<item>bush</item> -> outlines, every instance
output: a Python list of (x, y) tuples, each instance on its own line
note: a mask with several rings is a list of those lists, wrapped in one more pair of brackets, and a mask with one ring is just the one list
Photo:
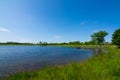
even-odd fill
[(112, 43), (116, 45), (120, 48), (120, 29), (117, 29), (112, 36)]

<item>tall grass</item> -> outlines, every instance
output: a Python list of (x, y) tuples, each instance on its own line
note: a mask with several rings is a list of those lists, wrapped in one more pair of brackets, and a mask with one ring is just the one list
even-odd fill
[(55, 66), (51, 68), (45, 68), (41, 70), (32, 72), (25, 72), (16, 74), (8, 77), (7, 80), (120, 80), (120, 49), (118, 49), (114, 47), (106, 47), (105, 49), (109, 50), (108, 51), (108, 53), (96, 55), (92, 58), (87, 61), (84, 61), (80, 63), (74, 62), (70, 64), (61, 66)]

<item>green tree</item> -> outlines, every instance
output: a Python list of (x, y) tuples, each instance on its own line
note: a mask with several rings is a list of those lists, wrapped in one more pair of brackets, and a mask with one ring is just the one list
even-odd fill
[(103, 44), (105, 41), (105, 36), (107, 36), (109, 34), (105, 31), (100, 31), (98, 32), (92, 34), (94, 35), (91, 35), (92, 40), (91, 41), (96, 44)]
[(120, 29), (118, 29), (113, 33), (112, 38), (112, 43), (116, 45), (120, 48)]

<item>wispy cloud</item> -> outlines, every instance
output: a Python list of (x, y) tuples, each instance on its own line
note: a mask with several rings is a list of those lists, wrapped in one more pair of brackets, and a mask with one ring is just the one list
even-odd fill
[(58, 36), (54, 36), (54, 38), (59, 39), (62, 37), (60, 36), (56, 35)]
[(0, 31), (3, 32), (10, 32), (10, 30), (4, 28), (0, 28)]

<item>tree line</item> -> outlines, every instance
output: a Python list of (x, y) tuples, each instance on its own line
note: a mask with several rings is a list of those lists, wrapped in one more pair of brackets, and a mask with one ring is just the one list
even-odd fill
[(91, 35), (91, 41), (84, 42), (76, 41), (67, 42), (57, 43), (50, 43), (39, 41), (41, 42), (35, 43), (24, 43), (14, 42), (10, 42), (0, 43), (0, 45), (37, 45), (41, 46), (54, 45), (101, 45), (112, 44), (117, 45), (120, 49), (120, 29), (119, 29), (115, 30), (115, 31), (112, 36), (112, 42), (107, 42), (106, 43), (105, 38), (108, 34), (108, 32), (104, 31), (100, 31), (96, 32)]
[(37, 44), (40, 45), (107, 45), (105, 44), (109, 45), (112, 44), (117, 45), (120, 49), (120, 29), (119, 29), (115, 30), (115, 31), (112, 35), (112, 42), (107, 42), (106, 43), (105, 38), (108, 34), (108, 32), (104, 31), (100, 31), (96, 32), (91, 35), (91, 41), (84, 42), (76, 41), (69, 42), (57, 43), (53, 43), (41, 42), (41, 41)]

